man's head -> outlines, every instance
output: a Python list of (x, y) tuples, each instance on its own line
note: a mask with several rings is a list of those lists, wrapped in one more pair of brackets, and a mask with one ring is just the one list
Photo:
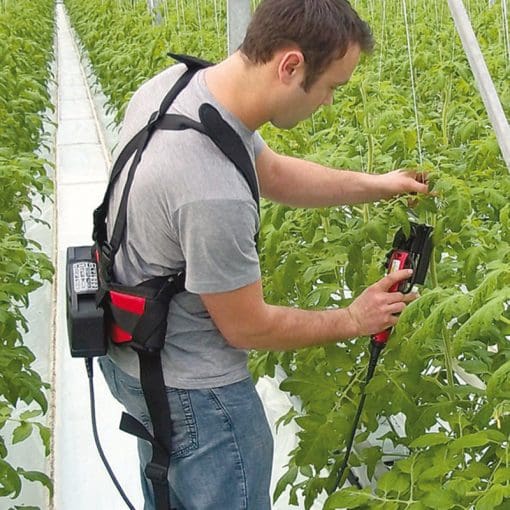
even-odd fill
[(370, 29), (366, 22), (362, 21), (347, 0), (263, 0), (255, 11), (240, 50), (252, 64), (264, 64), (270, 61), (279, 51), (293, 47), (301, 52), (305, 66), (303, 78), (301, 85), (306, 93), (312, 86), (328, 68), (332, 62), (344, 58), (350, 47), (357, 46), (360, 50), (368, 53), (372, 51), (374, 43)]

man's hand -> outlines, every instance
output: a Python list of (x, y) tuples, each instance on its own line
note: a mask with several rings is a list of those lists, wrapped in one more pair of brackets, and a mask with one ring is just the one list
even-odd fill
[(405, 308), (407, 303), (411, 302), (419, 296), (414, 293), (404, 294), (400, 292), (389, 292), (389, 290), (394, 284), (407, 279), (412, 275), (412, 270), (404, 269), (389, 274), (368, 288), (359, 296), (355, 299), (347, 309), (354, 323), (357, 325), (358, 335), (362, 336), (375, 334), (395, 325), (398, 320), (397, 314), (400, 314)]
[(391, 198), (397, 195), (408, 193), (420, 193), (429, 194), (428, 177), (426, 173), (408, 169), (398, 169), (379, 176), (382, 184), (381, 186), (382, 198)]

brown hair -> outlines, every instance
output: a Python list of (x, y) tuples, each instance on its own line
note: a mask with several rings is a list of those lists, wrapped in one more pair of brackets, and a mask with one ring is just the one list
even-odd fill
[(306, 92), (333, 60), (343, 57), (351, 44), (358, 44), (363, 52), (369, 53), (373, 50), (374, 41), (370, 28), (366, 22), (362, 20), (347, 0), (263, 0), (255, 11), (239, 50), (254, 64), (264, 64), (271, 60), (276, 51), (294, 43), (302, 51), (306, 64), (306, 74), (302, 85)]

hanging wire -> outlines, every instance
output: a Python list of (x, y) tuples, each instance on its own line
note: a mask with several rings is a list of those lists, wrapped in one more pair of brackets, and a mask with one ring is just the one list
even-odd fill
[(502, 0), (503, 22), (505, 38), (505, 44), (508, 62), (510, 63), (510, 43), (509, 30), (508, 17), (507, 0)]
[(198, 24), (199, 32), (199, 36), (202, 48), (204, 45), (203, 35), (202, 22), (202, 17), (201, 12), (200, 1), (196, 0), (196, 9)]
[(378, 79), (379, 83), (381, 82), (382, 68), (382, 61), (384, 45), (384, 41), (386, 22), (386, 0), (382, 0), (382, 24), (380, 40), (379, 44), (380, 46), (379, 62), (378, 71)]
[(410, 74), (414, 109), (417, 138), (418, 150), (419, 154), (420, 164), (423, 164), (423, 159), (421, 143), (421, 136), (420, 132), (418, 111), (417, 104), (417, 97), (415, 84), (414, 71), (411, 46), (411, 42), (409, 26), (407, 13), (407, 9), (406, 0), (402, 0), (404, 19), (406, 31), (407, 44), (408, 54), (410, 66)]
[(179, 0), (175, 0), (175, 6), (177, 21), (177, 31), (179, 34), (181, 30), (180, 21), (179, 4)]
[(217, 0), (214, 0), (214, 14), (215, 24), (216, 34), (218, 39), (220, 38), (220, 34), (218, 18), (218, 11)]

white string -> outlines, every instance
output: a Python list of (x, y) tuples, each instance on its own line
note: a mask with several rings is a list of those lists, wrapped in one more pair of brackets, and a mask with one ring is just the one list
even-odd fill
[(180, 24), (180, 19), (179, 4), (179, 0), (175, 0), (176, 5), (177, 21), (177, 32), (179, 33), (181, 29)]
[(217, 37), (218, 39), (220, 36), (219, 24), (218, 19), (218, 11), (217, 0), (214, 0), (214, 9), (215, 25)]
[(386, 0), (382, 0), (382, 25), (380, 41), (379, 69), (378, 72), (378, 79), (379, 83), (381, 81), (382, 67), (382, 60), (384, 44), (384, 40), (386, 20)]
[(199, 1), (197, 0), (196, 3), (196, 8), (197, 16), (199, 31), (199, 35), (202, 46), (203, 44), (202, 25), (202, 21), (200, 5)]
[(417, 134), (418, 152), (419, 152), (420, 164), (423, 164), (423, 158), (421, 144), (421, 138), (419, 126), (419, 121), (417, 103), (416, 91), (414, 75), (414, 71), (411, 48), (411, 44), (409, 26), (407, 16), (406, 0), (402, 0), (404, 17), (406, 32), (407, 41), (407, 45), (410, 67), (410, 74), (414, 108), (416, 129)]
[(503, 21), (505, 37), (505, 42), (507, 57), (510, 64), (510, 41), (509, 32), (508, 19), (507, 0), (502, 0), (503, 17)]

